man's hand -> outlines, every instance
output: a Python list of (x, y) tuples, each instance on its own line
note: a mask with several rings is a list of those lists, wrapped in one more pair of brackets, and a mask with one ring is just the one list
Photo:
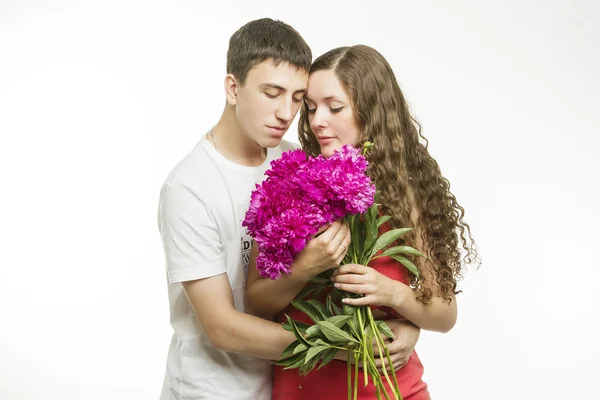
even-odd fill
[[(408, 321), (404, 320), (386, 320), (386, 322), (396, 337), (390, 343), (388, 338), (384, 338), (384, 343), (386, 343), (394, 369), (397, 371), (407, 363), (417, 343), (420, 336), (420, 328)], [(379, 371), (382, 372), (382, 359), (378, 357), (379, 351), (376, 344), (374, 346), (375, 363)], [(388, 371), (390, 371), (387, 358), (384, 361)]]
[[(396, 371), (405, 366), (413, 352), (420, 335), (420, 329), (410, 322), (403, 320), (386, 320), (386, 322), (396, 337), (390, 343), (387, 337), (383, 337), (384, 342), (387, 346), (394, 369)], [(379, 350), (377, 344), (373, 340), (373, 353), (375, 357), (375, 363), (380, 373), (383, 373), (383, 369), (382, 358), (379, 357)], [(339, 351), (333, 359), (343, 361), (347, 361), (347, 351)], [(387, 358), (385, 358), (385, 364), (388, 372), (391, 372)], [(354, 358), (351, 356), (350, 361), (354, 365)], [(364, 367), (361, 361), (359, 368)]]

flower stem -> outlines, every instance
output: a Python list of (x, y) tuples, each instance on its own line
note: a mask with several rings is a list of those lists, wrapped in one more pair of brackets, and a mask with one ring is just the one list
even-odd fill
[[(365, 335), (365, 330), (367, 321), (362, 316), (365, 311), (365, 307), (369, 306), (360, 306), (356, 311), (358, 314), (359, 324), (361, 331), (361, 340), (363, 356), (363, 371), (367, 371), (367, 356), (368, 352), (367, 347), (367, 341)], [(366, 373), (364, 376), (364, 386), (366, 387), (368, 384), (368, 377)]]
[(351, 362), (351, 358), (352, 354), (349, 350), (347, 353), (347, 362), (348, 382), (348, 387), (347, 392), (348, 390), (348, 400), (352, 400), (352, 377)]
[(370, 375), (374, 385), (376, 389), (376, 395), (378, 400), (382, 400), (381, 395), (381, 390), (383, 386), (383, 381), (382, 383), (381, 377), (378, 371), (374, 366), (374, 359), (371, 353), (369, 360), (369, 375)]
[[(382, 339), (378, 329), (374, 321), (370, 308), (369, 307), (368, 314), (369, 322), (374, 333), (375, 338), (378, 348), (380, 356), (382, 359), (383, 372), (390, 388), (393, 390), (394, 398), (397, 400), (401, 400), (401, 395), (397, 384), (397, 380), (395, 375), (395, 371), (393, 371), (393, 366), (391, 362), (391, 358), (389, 356), (389, 352)], [(387, 368), (384, 356), (386, 357), (388, 362), (392, 369), (395, 381), (393, 385), (390, 379), (387, 370)]]
[(385, 350), (385, 354), (391, 369), (391, 374), (393, 378), (394, 384), (394, 388), (397, 393), (399, 400), (404, 400), (400, 391), (398, 382), (394, 367), (388, 350), (386, 346)]
[(374, 382), (375, 381), (375, 377), (377, 377), (377, 382), (376, 387), (379, 387), (383, 393), (386, 399), (387, 400), (391, 400), (383, 383), (383, 381), (379, 372), (378, 371), (374, 362), (371, 358), (370, 360), (371, 374), (373, 378)]
[(354, 352), (355, 367), (355, 371), (354, 390), (354, 395), (353, 400), (357, 400), (358, 392), (359, 369), (359, 354), (361, 354), (357, 351)]

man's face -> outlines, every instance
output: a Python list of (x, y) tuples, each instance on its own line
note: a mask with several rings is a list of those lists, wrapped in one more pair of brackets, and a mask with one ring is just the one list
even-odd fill
[(283, 62), (276, 66), (271, 61), (266, 61), (257, 65), (250, 70), (243, 86), (237, 86), (236, 118), (244, 134), (263, 147), (274, 147), (278, 145), (297, 113), (307, 89), (308, 73), (302, 70)]

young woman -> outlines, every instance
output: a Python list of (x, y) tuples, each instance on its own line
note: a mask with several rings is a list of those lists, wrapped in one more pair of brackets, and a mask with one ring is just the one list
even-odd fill
[[(477, 254), (468, 225), (463, 222), (464, 211), (450, 191), (448, 180), (444, 178), (437, 163), (428, 152), (426, 139), (420, 134), (420, 126), (411, 115), (391, 67), (382, 55), (368, 46), (359, 45), (334, 49), (317, 58), (311, 66), (308, 89), (301, 112), (299, 127), (300, 143), (308, 154), (328, 157), (347, 143), (360, 147), (366, 140), (375, 144), (367, 156), (370, 164), (368, 172), (381, 194), (382, 212), (392, 217), (382, 230), (400, 227), (415, 227), (414, 231), (403, 238), (403, 242), (416, 248), (429, 258), (415, 258), (419, 271), (419, 277), (410, 274), (403, 265), (388, 257), (378, 258), (367, 266), (353, 264), (341, 266), (333, 279), (339, 289), (364, 295), (356, 299), (346, 299), (349, 305), (378, 305), (392, 318), (402, 317), (422, 329), (447, 333), (454, 325), (457, 317), (455, 293), (463, 265), (476, 259)], [(275, 366), (273, 400), (345, 398), (347, 385), (347, 369), (343, 362), (334, 361), (318, 371), (314, 370), (304, 378), (295, 370), (284, 370)], [(264, 315), (287, 306), (285, 313), (302, 322), (311, 323), (305, 315), (288, 304), (300, 290), (288, 291), (284, 297), (271, 290), (252, 290), (259, 279), (257, 272), (250, 268), (246, 298), (254, 310)], [(400, 390), (405, 400), (430, 399), (426, 384), (422, 381), (423, 367), (414, 351), (405, 366), (396, 372)], [(371, 383), (366, 389), (360, 384), (359, 399), (375, 399), (375, 388)], [(276, 280), (269, 285), (282, 285)], [(461, 249), (466, 252), (461, 259)]]

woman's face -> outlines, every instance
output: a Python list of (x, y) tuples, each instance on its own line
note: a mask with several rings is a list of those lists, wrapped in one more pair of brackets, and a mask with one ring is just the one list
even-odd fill
[(329, 157), (344, 145), (348, 144), (355, 145), (360, 141), (361, 137), (360, 129), (354, 115), (354, 111), (349, 97), (342, 85), (332, 70), (320, 70), (310, 74), (307, 93), (305, 98), (308, 108), (308, 119), (311, 129), (318, 141), (324, 157)]

